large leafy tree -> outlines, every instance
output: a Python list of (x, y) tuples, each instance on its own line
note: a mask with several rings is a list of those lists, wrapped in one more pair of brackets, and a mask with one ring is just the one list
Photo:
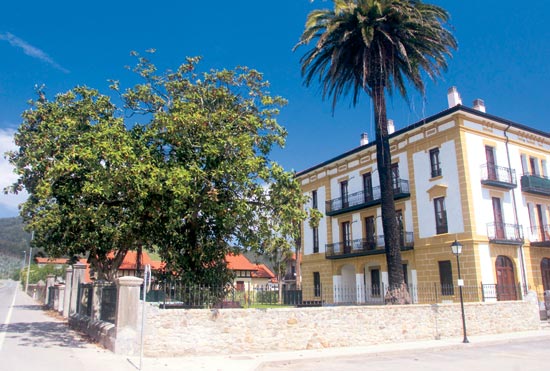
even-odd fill
[(116, 113), (116, 108), (108, 97), (86, 87), (77, 87), (67, 92), (57, 95), (53, 101), (48, 101), (43, 91), (38, 91), (39, 99), (31, 102), (31, 108), (23, 113), (23, 121), (14, 137), (19, 150), (9, 153), (9, 160), (15, 167), (20, 179), (10, 188), (15, 193), (25, 188), (29, 194), (28, 200), (22, 204), (21, 214), (29, 229), (34, 232), (33, 244), (43, 248), (52, 256), (69, 255), (85, 255), (100, 280), (112, 279), (126, 253), (142, 243), (140, 232), (143, 228), (144, 204), (151, 179), (150, 174), (154, 173), (145, 143), (131, 131), (126, 128), (123, 121)]
[(241, 248), (252, 249), (260, 252), (274, 248), (289, 250), (298, 231), (295, 221), (302, 221), (306, 217), (301, 208), (305, 200), (292, 173), (285, 171), (269, 158), (272, 146), (284, 144), (286, 132), (277, 122), (275, 118), (285, 101), (268, 93), (268, 84), (257, 71), (246, 68), (200, 73), (196, 71), (199, 58), (190, 58), (175, 71), (158, 74), (154, 66), (145, 58), (141, 58), (135, 70), (145, 81), (122, 93), (127, 109), (134, 113), (141, 112), (150, 119), (139, 127), (158, 168), (157, 188), (150, 192), (148, 208), (155, 223), (149, 224), (148, 235), (152, 237), (169, 271), (177, 272), (183, 279), (201, 284), (216, 285), (224, 284), (229, 274), (226, 269), (225, 255)]
[(303, 79), (307, 86), (315, 82), (321, 83), (323, 99), (331, 95), (333, 111), (338, 100), (351, 92), (353, 105), (357, 104), (361, 91), (373, 99), (377, 150), (377, 164), (381, 190), (382, 221), (389, 277), (389, 288), (387, 297), (393, 302), (403, 302), (406, 297), (400, 250), (399, 228), (394, 205), (391, 166), (391, 156), (388, 137), (385, 93), (391, 93), (396, 88), (403, 97), (407, 98), (407, 82), (424, 94), (423, 74), (435, 79), (447, 67), (446, 60), (456, 46), (456, 41), (446, 26), (449, 16), (445, 10), (437, 6), (426, 4), (419, 0), (334, 0), (334, 10), (314, 10), (308, 15), (305, 28), (297, 47), (316, 42), (301, 58)]
[(276, 122), (276, 117), (285, 100), (268, 94), (268, 84), (259, 72), (246, 68), (199, 73), (196, 68), (200, 58), (190, 58), (176, 70), (158, 73), (156, 67), (141, 56), (134, 70), (143, 82), (123, 91), (116, 80), (111, 86), (125, 105), (117, 109), (109, 97), (89, 88), (79, 87), (48, 101), (42, 91), (23, 116), (24, 120), (15, 137), (19, 150), (8, 155), (20, 177), (11, 191), (27, 190), (30, 196), (23, 205), (21, 213), (35, 234), (34, 243), (53, 255), (85, 254), (102, 279), (112, 278), (127, 251), (146, 247), (157, 251), (166, 263), (166, 271), (190, 283), (219, 286), (228, 282), (230, 274), (226, 267), (225, 255), (243, 248), (266, 251), (276, 248), (288, 251), (299, 232), (297, 226), (306, 216), (301, 207), (305, 200), (293, 173), (286, 171), (269, 158), (273, 145), (284, 145), (286, 130)]

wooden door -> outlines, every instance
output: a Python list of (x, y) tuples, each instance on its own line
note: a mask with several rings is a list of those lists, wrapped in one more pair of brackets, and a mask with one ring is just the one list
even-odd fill
[(368, 216), (370, 217), (365, 218), (366, 238), (366, 250), (372, 250), (376, 248), (376, 241), (375, 222), (375, 218), (372, 216)]
[(496, 165), (494, 152), (494, 148), (489, 146), (485, 146), (485, 150), (487, 163), (487, 170), (488, 180), (497, 180), (496, 173), (497, 175), (496, 169)]
[(550, 290), (550, 259), (548, 258), (543, 258), (541, 262), (541, 270), (543, 286), (544, 290)]
[(351, 251), (351, 235), (350, 222), (343, 222), (342, 225), (342, 236), (343, 250), (344, 254), (349, 254)]
[(395, 163), (391, 165), (392, 182), (393, 190), (394, 188), (394, 193), (401, 193), (401, 188), (399, 172), (399, 163)]
[(496, 262), (497, 285), (496, 289), (497, 293), (497, 300), (501, 301), (512, 300), (517, 300), (516, 286), (515, 279), (513, 264), (509, 258), (505, 256), (498, 256)]
[(378, 269), (371, 269), (371, 295), (374, 296), (380, 296), (381, 291), (380, 270)]
[(504, 226), (500, 198), (497, 197), (493, 197), (492, 200), (493, 209), (495, 226), (495, 238), (498, 239), (505, 239)]

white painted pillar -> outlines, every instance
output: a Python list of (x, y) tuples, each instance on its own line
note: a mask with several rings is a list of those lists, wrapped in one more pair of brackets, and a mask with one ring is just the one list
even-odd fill
[(356, 299), (357, 303), (364, 303), (366, 302), (364, 278), (364, 274), (362, 273), (356, 273)]
[(413, 291), (409, 293), (411, 296), (412, 303), (418, 303), (418, 285), (417, 274), (417, 270), (414, 269), (410, 271), (411, 276), (411, 280), (410, 291)]
[(338, 303), (342, 301), (342, 276), (340, 275), (337, 275), (333, 276), (333, 297), (334, 303)]
[(389, 279), (388, 272), (386, 271), (381, 271), (381, 281), (383, 286), (381, 288), (380, 293), (382, 297), (385, 297), (386, 292), (389, 286)]

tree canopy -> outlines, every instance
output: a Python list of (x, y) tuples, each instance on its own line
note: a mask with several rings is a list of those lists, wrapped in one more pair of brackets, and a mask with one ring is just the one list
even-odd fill
[[(190, 58), (175, 70), (162, 73), (146, 58), (140, 56), (134, 69), (143, 82), (123, 90), (117, 80), (110, 87), (122, 104), (116, 107), (114, 99), (87, 87), (77, 87), (48, 101), (43, 91), (39, 91), (39, 97), (23, 115), (23, 121), (14, 139), (20, 150), (8, 154), (20, 178), (10, 189), (15, 192), (25, 188), (31, 196), (22, 206), (21, 214), (35, 234), (35, 244), (42, 246), (52, 255), (86, 255), (101, 278), (111, 278), (127, 251), (143, 247), (157, 251), (165, 262), (167, 271), (176, 274), (190, 282), (215, 285), (227, 282), (229, 274), (225, 266), (225, 255), (243, 248), (261, 251), (276, 242), (279, 248), (289, 249), (299, 232), (297, 226), (307, 215), (300, 209), (305, 200), (294, 177), (269, 158), (273, 145), (284, 146), (286, 131), (275, 121), (279, 110), (285, 103), (284, 99), (271, 95), (261, 73), (245, 67), (198, 73), (199, 58)], [(114, 259), (106, 257), (109, 251), (115, 251)]]

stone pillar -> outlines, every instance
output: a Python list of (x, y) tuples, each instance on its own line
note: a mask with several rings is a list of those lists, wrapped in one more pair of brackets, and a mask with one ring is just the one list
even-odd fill
[(140, 332), (141, 330), (139, 321), (140, 319), (140, 287), (143, 283), (143, 279), (131, 276), (117, 278), (116, 281), (118, 292), (115, 322), (116, 330), (116, 336), (114, 352), (118, 354), (133, 355), (139, 354), (140, 340)]
[(64, 302), (65, 294), (64, 296), (65, 290), (65, 286), (64, 284), (60, 284), (59, 286), (58, 284), (58, 291), (59, 295), (58, 298), (58, 302), (54, 309), (60, 313), (63, 313), (64, 307)]
[(70, 265), (66, 270), (65, 283), (65, 292), (62, 311), (63, 317), (67, 318), (69, 315), (69, 308), (71, 296), (72, 288), (72, 281), (73, 269)]
[(69, 315), (75, 314), (77, 311), (78, 291), (79, 285), (84, 279), (84, 275), (86, 267), (86, 264), (78, 263), (73, 265), (73, 269), (72, 282), (70, 297), (69, 311)]
[(53, 303), (50, 303), (50, 287), (52, 291), (53, 289), (54, 291), (55, 275), (51, 274), (48, 274), (46, 280), (46, 293), (44, 302), (46, 306), (51, 307), (52, 307)]

